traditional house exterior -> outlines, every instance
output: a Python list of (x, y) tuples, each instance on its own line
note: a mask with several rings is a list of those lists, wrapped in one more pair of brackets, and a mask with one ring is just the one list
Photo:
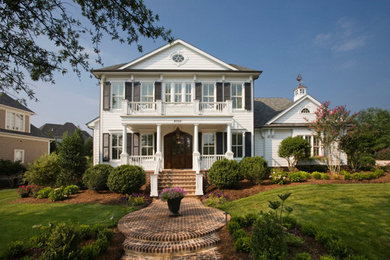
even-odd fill
[(108, 163), (114, 166), (125, 164), (141, 165), (145, 170), (154, 171), (151, 175), (151, 195), (156, 197), (158, 173), (164, 169), (190, 169), (196, 173), (196, 195), (202, 195), (202, 170), (208, 170), (215, 161), (222, 158), (237, 159), (254, 155), (254, 135), (253, 82), (260, 76), (261, 71), (246, 68), (224, 62), (181, 40), (177, 40), (131, 62), (100, 69), (93, 72), (100, 81), (100, 116), (87, 124), (94, 132), (94, 163)]
[(36, 127), (30, 123), (30, 117), (36, 114), (35, 113), (4, 93), (0, 93), (0, 159), (15, 161), (19, 161), (25, 165), (34, 161), (43, 155), (50, 152), (50, 143), (51, 139)]
[(94, 148), (94, 164), (107, 163), (116, 166), (125, 164), (138, 165), (150, 172), (151, 196), (157, 196), (160, 184), (162, 173), (168, 169), (189, 169), (195, 177), (194, 195), (203, 195), (203, 171), (208, 170), (215, 161), (224, 158), (239, 160), (247, 156), (263, 156), (271, 166), (287, 166), (286, 160), (278, 157), (277, 151), (281, 140), (288, 136), (300, 135), (312, 144), (312, 155), (321, 157), (322, 151), (317, 140), (308, 128), (307, 120), (313, 120), (315, 111), (320, 103), (305, 92), (306, 88), (300, 84), (294, 91), (294, 102), (284, 98), (254, 98), (254, 82), (263, 72), (224, 62), (181, 40), (177, 40), (130, 62), (94, 70), (94, 74), (100, 81), (100, 115), (86, 124), (93, 130)]

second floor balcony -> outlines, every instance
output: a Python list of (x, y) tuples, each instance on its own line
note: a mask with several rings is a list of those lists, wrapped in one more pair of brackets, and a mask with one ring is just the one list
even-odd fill
[(224, 102), (201, 102), (198, 100), (193, 100), (193, 102), (165, 102), (158, 100), (155, 102), (131, 102), (127, 100), (122, 100), (122, 106), (123, 114), (126, 115), (232, 115), (232, 101), (228, 100)]

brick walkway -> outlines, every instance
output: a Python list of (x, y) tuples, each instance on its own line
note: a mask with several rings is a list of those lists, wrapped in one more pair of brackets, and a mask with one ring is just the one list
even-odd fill
[(127, 215), (120, 220), (118, 224), (118, 228), (126, 237), (124, 244), (125, 255), (122, 259), (175, 259), (179, 260), (196, 259), (221, 259), (215, 247), (220, 240), (217, 231), (225, 225), (225, 216), (223, 212), (214, 208), (206, 207), (196, 198), (184, 198), (181, 203), (180, 212), (182, 216), (175, 218), (170, 218), (167, 203), (156, 199), (151, 205), (145, 208)]

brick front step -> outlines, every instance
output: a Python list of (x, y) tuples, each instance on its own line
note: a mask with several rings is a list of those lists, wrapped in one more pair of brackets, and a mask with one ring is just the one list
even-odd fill
[(160, 254), (169, 253), (174, 253), (191, 252), (199, 250), (205, 248), (214, 246), (218, 244), (220, 240), (219, 236), (215, 233), (211, 233), (211, 234), (196, 238), (186, 240), (174, 241), (148, 241), (135, 239), (131, 238), (127, 238), (124, 243), (124, 247), (125, 251), (131, 251), (147, 253), (162, 253)]
[(193, 196), (195, 195), (196, 185), (196, 176), (195, 171), (189, 170), (178, 170), (175, 169), (171, 170), (163, 170), (160, 174), (159, 172), (158, 181), (158, 186), (159, 194), (164, 188), (175, 187), (180, 187), (184, 189), (187, 193), (187, 196)]

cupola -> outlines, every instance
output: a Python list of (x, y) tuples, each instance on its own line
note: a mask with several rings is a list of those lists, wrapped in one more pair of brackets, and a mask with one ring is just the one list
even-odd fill
[(296, 78), (298, 82), (298, 87), (294, 89), (294, 102), (298, 100), (307, 94), (307, 87), (302, 85), (302, 78), (301, 74), (298, 74), (297, 78)]

